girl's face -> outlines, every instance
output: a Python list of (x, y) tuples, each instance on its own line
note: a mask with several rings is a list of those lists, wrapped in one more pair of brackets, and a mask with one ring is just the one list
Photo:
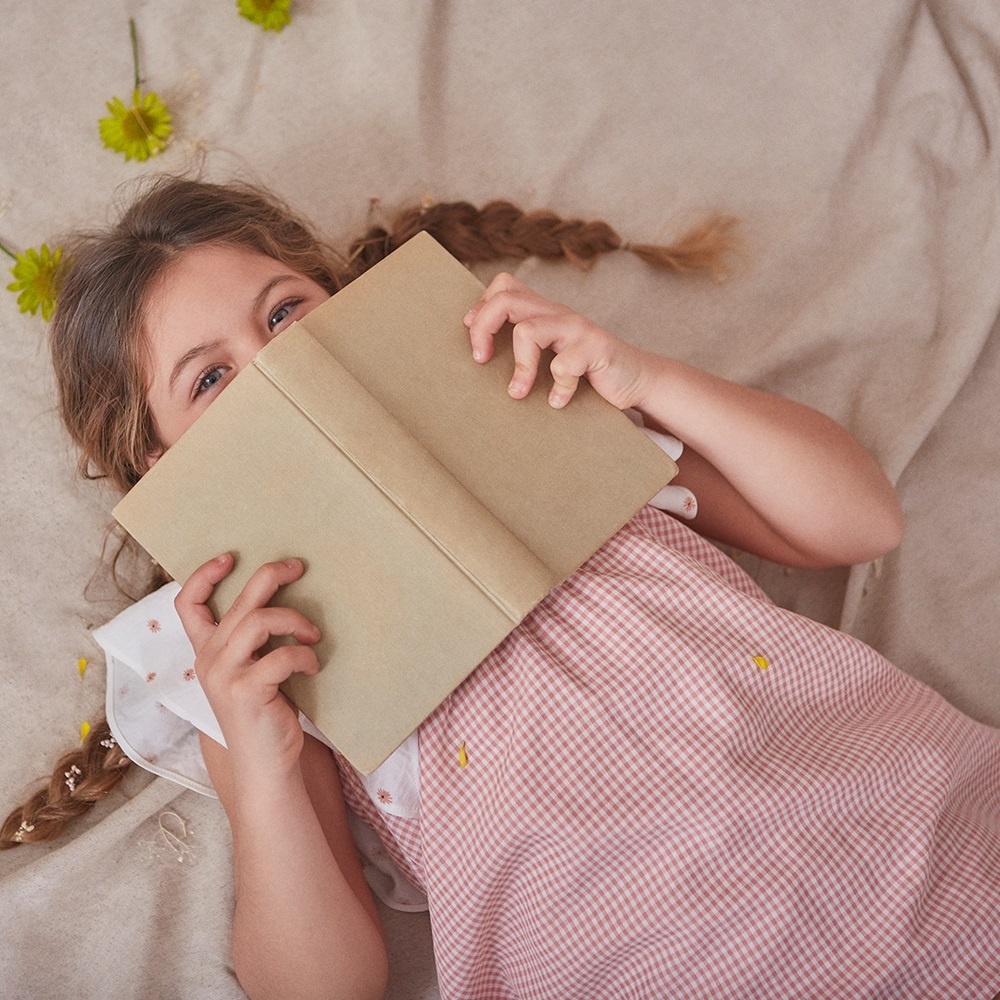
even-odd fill
[(268, 341), (329, 297), (329, 293), (317, 283), (269, 257), (239, 248), (220, 246), (203, 246), (186, 251), (156, 284), (146, 305), (144, 329), (149, 353), (148, 401), (161, 447), (149, 457), (150, 466), (169, 448)]

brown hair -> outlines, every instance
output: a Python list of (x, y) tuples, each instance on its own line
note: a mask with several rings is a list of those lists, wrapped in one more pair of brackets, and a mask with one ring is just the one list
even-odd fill
[[(493, 201), (478, 209), (468, 202), (428, 203), (401, 211), (390, 226), (373, 226), (342, 255), (313, 232), (309, 225), (270, 193), (242, 182), (222, 185), (168, 176), (156, 179), (108, 230), (82, 234), (66, 244), (67, 271), (60, 283), (50, 336), (62, 420), (80, 451), (80, 470), (87, 478), (105, 478), (123, 491), (135, 484), (147, 468), (147, 457), (159, 444), (146, 400), (147, 378), (143, 324), (145, 303), (156, 282), (187, 249), (205, 245), (237, 246), (274, 258), (333, 293), (423, 229), (466, 264), (533, 257), (566, 259), (578, 266), (589, 267), (599, 254), (626, 249), (654, 267), (681, 273), (704, 271), (719, 275), (723, 259), (733, 247), (734, 219), (712, 215), (670, 245), (626, 244), (605, 221), (565, 220), (550, 211), (525, 212), (507, 201)], [(96, 727), (84, 746), (60, 759), (47, 786), (11, 813), (0, 829), (0, 849), (56, 837), (67, 822), (115, 786), (128, 760), (116, 746), (104, 746), (110, 740), (106, 722)]]
[(56, 764), (47, 785), (40, 789), (23, 804), (12, 811), (0, 827), (0, 849), (14, 847), (21, 843), (49, 841), (59, 836), (70, 821), (84, 813), (116, 787), (130, 761), (113, 739), (107, 722), (102, 720), (90, 732), (81, 746), (62, 755)]
[(69, 268), (58, 289), (57, 304), (50, 331), (50, 343), (59, 394), (60, 416), (80, 450), (80, 471), (87, 477), (106, 478), (124, 491), (136, 483), (147, 468), (147, 457), (158, 445), (146, 398), (147, 381), (143, 327), (145, 301), (155, 283), (188, 248), (216, 244), (236, 246), (274, 257), (333, 292), (341, 286), (332, 254), (300, 220), (274, 199), (243, 185), (220, 186), (171, 177), (159, 180), (123, 214), (117, 225), (106, 231), (80, 234), (65, 247)]

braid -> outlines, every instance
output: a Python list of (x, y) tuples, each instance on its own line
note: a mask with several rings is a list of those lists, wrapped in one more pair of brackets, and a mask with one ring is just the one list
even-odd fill
[(68, 822), (83, 814), (117, 786), (130, 762), (111, 735), (107, 721), (103, 720), (91, 730), (82, 746), (64, 754), (57, 762), (47, 785), (10, 813), (0, 828), (0, 849), (10, 849), (22, 843), (35, 843), (49, 841), (59, 836)]
[[(421, 204), (401, 211), (388, 227), (374, 225), (351, 245), (346, 267), (312, 236), (309, 228), (266, 193), (238, 185), (226, 187), (166, 176), (133, 206), (114, 230), (83, 239), (77, 258), (86, 247), (96, 278), (77, 261), (69, 276), (76, 276), (73, 294), (63, 286), (53, 328), (53, 356), (61, 384), (63, 419), (83, 449), (85, 467), (92, 461), (119, 486), (127, 489), (144, 470), (149, 441), (135, 436), (135, 421), (149, 416), (126, 392), (110, 409), (95, 410), (94, 379), (80, 384), (81, 358), (98, 357), (103, 372), (110, 352), (136, 340), (142, 292), (176, 253), (204, 243), (227, 242), (269, 255), (312, 277), (332, 293), (388, 255), (420, 231), (428, 232), (465, 265), (524, 258), (563, 259), (587, 270), (601, 253), (628, 250), (652, 267), (676, 273), (708, 272), (722, 278), (724, 260), (736, 247), (734, 218), (713, 214), (668, 245), (627, 243), (603, 220), (564, 219), (550, 210), (524, 211), (507, 200), (494, 200), (479, 208), (466, 201)], [(0, 849), (55, 839), (67, 824), (115, 788), (130, 762), (112, 739), (107, 721), (102, 721), (80, 746), (60, 757), (48, 785), (11, 812), (0, 828)], [(138, 446), (110, 453), (106, 440), (117, 441), (116, 429)], [(111, 561), (112, 578), (117, 582), (120, 557), (130, 555), (123, 542)], [(132, 312), (118, 307), (126, 289), (133, 298)], [(127, 367), (122, 369), (123, 385), (139, 384)], [(113, 313), (109, 319), (94, 303), (110, 303)], [(145, 271), (128, 270), (122, 262), (135, 260)], [(94, 312), (93, 322), (83, 323), (88, 309)], [(163, 579), (151, 579), (149, 590)]]
[(430, 234), (463, 263), (474, 264), (509, 258), (522, 259), (532, 256), (548, 259), (565, 259), (582, 269), (589, 268), (598, 255), (616, 250), (628, 250), (653, 267), (678, 273), (711, 272), (721, 278), (724, 259), (735, 249), (735, 219), (721, 215), (710, 216), (669, 245), (625, 243), (605, 221), (565, 220), (549, 210), (523, 211), (509, 201), (491, 201), (479, 209), (465, 201), (425, 205), (403, 210), (389, 228), (374, 226), (351, 246), (349, 280), (359, 275), (422, 230)]
[(724, 261), (737, 249), (738, 241), (735, 232), (738, 220), (730, 216), (712, 215), (690, 229), (670, 245), (648, 244), (627, 244), (623, 246), (646, 263), (656, 268), (681, 273), (712, 272), (718, 281), (725, 276)]

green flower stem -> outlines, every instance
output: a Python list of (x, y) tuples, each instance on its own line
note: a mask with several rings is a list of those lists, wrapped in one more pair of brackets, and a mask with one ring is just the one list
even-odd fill
[(136, 28), (134, 18), (129, 18), (129, 25), (132, 49), (133, 56), (134, 76), (134, 91), (140, 90), (140, 82), (139, 65), (138, 48)]
[(6, 246), (2, 243), (0, 243), (0, 249), (10, 257), (16, 261), (18, 260), (17, 255)]

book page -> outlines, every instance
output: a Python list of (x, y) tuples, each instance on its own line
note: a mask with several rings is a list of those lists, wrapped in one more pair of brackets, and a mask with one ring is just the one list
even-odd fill
[(183, 581), (198, 565), (227, 550), (238, 558), (234, 571), (216, 590), (214, 608), (222, 614), (260, 563), (298, 555), (308, 566), (302, 579), (281, 590), (276, 601), (304, 612), (322, 631), (319, 676), (294, 678), (282, 688), (355, 767), (368, 772), (384, 760), (554, 586), (571, 573), (672, 477), (677, 467), (626, 418), (584, 384), (565, 410), (550, 409), (543, 384), (527, 400), (513, 401), (505, 390), (512, 366), (508, 345), (485, 367), (474, 363), (462, 317), (481, 295), (482, 284), (426, 234), (421, 234), (271, 341), (114, 509), (118, 520), (174, 578)]
[(546, 403), (551, 377), (544, 369), (531, 395), (514, 401), (505, 390), (514, 366), (509, 331), (498, 337), (496, 355), (486, 366), (474, 363), (463, 316), (480, 297), (484, 286), (426, 233), (420, 234), (299, 322), (484, 505), (551, 569), (556, 580), (564, 580), (676, 474), (676, 465), (620, 412), (600, 397), (584, 379), (569, 406), (557, 411)]
[[(115, 508), (115, 516), (174, 578), (182, 581), (212, 556), (228, 551), (236, 556), (234, 571), (217, 587), (212, 604), (218, 617), (229, 607), (255, 569), (264, 562), (298, 556), (307, 564), (303, 578), (281, 589), (273, 603), (298, 608), (320, 628), (323, 638), (315, 648), (323, 669), (317, 677), (295, 676), (282, 687), (304, 713), (358, 769), (367, 773), (379, 765), (509, 632), (517, 622), (418, 523), (401, 512), (397, 503), (254, 365), (246, 367), (198, 420)], [(499, 566), (508, 555), (530, 577), (533, 564), (502, 544), (496, 553)], [(466, 529), (486, 531), (487, 512), (477, 519), (466, 511), (455, 515)], [(549, 590), (550, 582), (535, 575), (533, 604)], [(379, 425), (369, 428), (374, 441), (380, 438)], [(397, 457), (407, 447), (395, 438)]]
[[(536, 557), (363, 389), (343, 367), (298, 324), (261, 351), (253, 363), (338, 450), (438, 547), (440, 551), (516, 625), (560, 580)], [(319, 488), (339, 488), (339, 482), (331, 478)], [(328, 474), (317, 462), (316, 476)]]

